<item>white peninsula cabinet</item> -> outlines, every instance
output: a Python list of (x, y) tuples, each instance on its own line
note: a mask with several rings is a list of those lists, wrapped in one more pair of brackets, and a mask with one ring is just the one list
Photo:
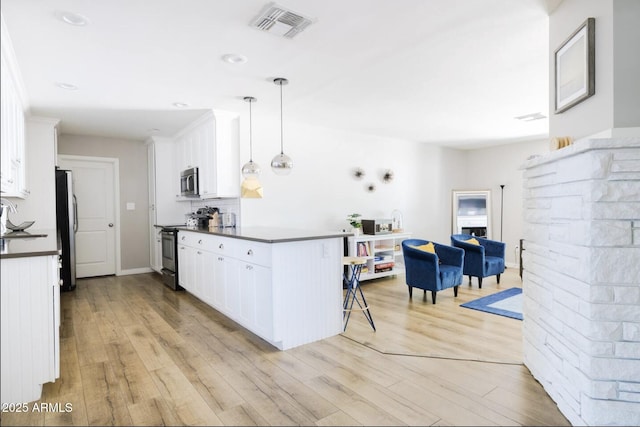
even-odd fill
[(342, 235), (303, 235), (284, 230), (256, 229), (239, 231), (233, 236), (226, 236), (222, 233), (180, 230), (178, 237), (178, 268), (180, 285), (195, 296), (278, 348), (283, 350), (338, 334), (342, 331)]

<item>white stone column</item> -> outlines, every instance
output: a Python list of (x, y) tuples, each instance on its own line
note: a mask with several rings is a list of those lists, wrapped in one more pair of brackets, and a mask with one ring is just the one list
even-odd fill
[(575, 425), (640, 425), (640, 138), (583, 139), (570, 146), (530, 160), (524, 166), (524, 320), (523, 327), (524, 363), (558, 405), (563, 414)]

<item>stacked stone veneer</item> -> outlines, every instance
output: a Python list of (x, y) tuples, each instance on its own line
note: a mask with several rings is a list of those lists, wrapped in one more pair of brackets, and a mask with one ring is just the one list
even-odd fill
[(523, 325), (524, 363), (558, 405), (563, 413), (573, 425), (640, 425), (640, 138), (581, 140), (570, 146), (528, 161), (524, 166), (524, 320)]

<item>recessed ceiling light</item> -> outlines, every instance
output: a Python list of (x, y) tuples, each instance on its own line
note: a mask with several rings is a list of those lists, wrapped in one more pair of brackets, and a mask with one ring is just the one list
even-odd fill
[(79, 89), (78, 86), (69, 83), (59, 82), (55, 84), (60, 88), (71, 91), (74, 91)]
[(233, 64), (241, 64), (245, 63), (249, 60), (246, 56), (238, 54), (226, 54), (222, 56), (222, 60), (228, 63)]
[(188, 103), (180, 102), (174, 102), (173, 105), (178, 108), (185, 108), (189, 106), (189, 104)]
[(84, 26), (88, 24), (88, 19), (82, 15), (71, 12), (62, 11), (58, 11), (56, 14), (60, 20), (70, 25), (79, 26)]

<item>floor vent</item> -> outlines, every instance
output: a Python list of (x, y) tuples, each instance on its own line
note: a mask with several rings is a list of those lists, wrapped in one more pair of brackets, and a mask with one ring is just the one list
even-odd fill
[(314, 22), (310, 19), (299, 14), (286, 9), (274, 3), (270, 3), (261, 14), (254, 19), (250, 25), (263, 31), (288, 38), (292, 38), (308, 27), (308, 26)]

